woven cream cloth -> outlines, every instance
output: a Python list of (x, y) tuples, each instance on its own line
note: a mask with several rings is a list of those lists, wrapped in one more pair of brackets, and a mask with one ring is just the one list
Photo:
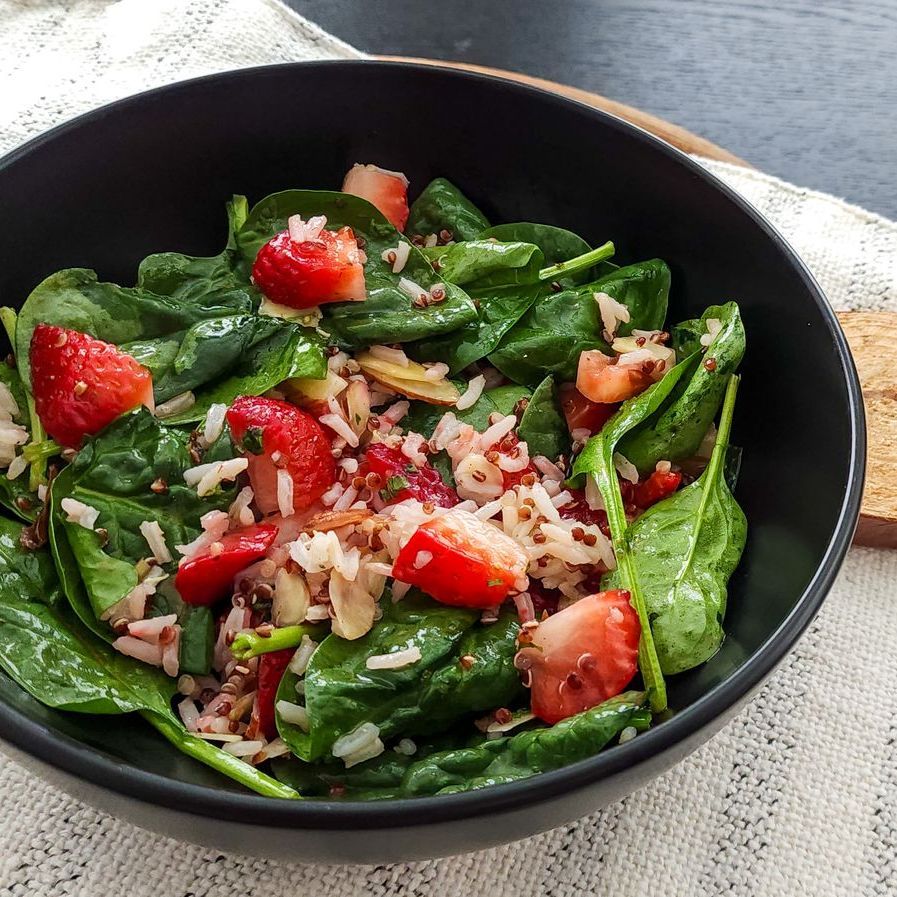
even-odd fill
[[(643, 790), (593, 816), (525, 842), (454, 858), (398, 866), (336, 867), (289, 865), (218, 853), (144, 832), (54, 790), (13, 762), (0, 759), (0, 896), (277, 897), (284, 895), (404, 897), (629, 895), (671, 897), (791, 895), (845, 897), (897, 894), (897, 632), (894, 591), (897, 580), (897, 553), (854, 548), (819, 618), (753, 703), (708, 744)], [(42, 2), (0, 0), (0, 151), (60, 121), (128, 93), (210, 71), (273, 62), (360, 54), (271, 0), (149, 0)], [(807, 261), (836, 308), (897, 309), (897, 225), (826, 195), (803, 190), (757, 172), (705, 163), (773, 221)]]

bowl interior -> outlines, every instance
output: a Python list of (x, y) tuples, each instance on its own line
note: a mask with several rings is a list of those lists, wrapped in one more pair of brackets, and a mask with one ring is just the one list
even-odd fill
[[(584, 107), (507, 83), (430, 69), (362, 63), (275, 67), (234, 73), (164, 89), (108, 108), (39, 139), (0, 163), (0, 202), (7, 224), (0, 232), (0, 298), (17, 306), (44, 276), (63, 266), (95, 267), (101, 278), (132, 284), (140, 258), (166, 248), (207, 255), (219, 251), (225, 236), (224, 202), (236, 191), (254, 200), (283, 187), (338, 188), (347, 166), (360, 160), (407, 172), (415, 193), (437, 174), (454, 180), (494, 221), (534, 220), (565, 226), (596, 243), (612, 238), (620, 262), (659, 256), (673, 268), (672, 320), (695, 316), (709, 304), (736, 298), (744, 315), (748, 344), (733, 438), (745, 450), (737, 495), (749, 519), (749, 539), (742, 563), (731, 583), (725, 645), (707, 665), (670, 681), (670, 704), (680, 714), (752, 659), (800, 601), (832, 543), (850, 529), (858, 495), (852, 482), (858, 421), (852, 374), (830, 316), (801, 267), (771, 233), (724, 190), (675, 153), (628, 126)], [(47, 711), (0, 676), (0, 700), (51, 731), (112, 752), (118, 762), (186, 782), (229, 789), (229, 783), (169, 749), (137, 721), (105, 719), (102, 745), (98, 745), (96, 720)]]

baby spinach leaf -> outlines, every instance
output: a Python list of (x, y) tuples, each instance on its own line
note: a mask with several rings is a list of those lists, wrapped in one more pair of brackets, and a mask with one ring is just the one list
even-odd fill
[(203, 740), (187, 733), (170, 708), (177, 684), (159, 670), (118, 653), (91, 634), (71, 612), (59, 590), (50, 556), (45, 550), (25, 551), (20, 547), (21, 526), (0, 517), (0, 666), (16, 683), (43, 704), (57, 709), (94, 714), (116, 714), (136, 711), (182, 751), (259, 793), (275, 797), (298, 798), (298, 792)]
[[(305, 676), (305, 700), (310, 726), (308, 734), (279, 718), (278, 731), (294, 753), (306, 761), (328, 756), (334, 742), (367, 721), (376, 724), (382, 738), (431, 733), (448, 728), (453, 721), (468, 714), (505, 705), (522, 691), (513, 662), (519, 628), (514, 614), (504, 613), (496, 624), (481, 625), (477, 611), (441, 605), (421, 596), (410, 595), (394, 605), (388, 595), (381, 603), (383, 617), (367, 635), (351, 642), (330, 634), (315, 651)], [(404, 668), (388, 670), (368, 670), (367, 658), (413, 647), (420, 648), (421, 660)], [(278, 699), (296, 702), (296, 676), (287, 671), (278, 690)], [(470, 669), (464, 669), (458, 660), (466, 654), (476, 658)]]
[(550, 727), (535, 729), (507, 737), (484, 741), (478, 746), (438, 753), (410, 765), (402, 779), (402, 793), (407, 796), (453, 793), (476, 789), (517, 780), (592, 757), (628, 726), (644, 731), (650, 724), (650, 713), (644, 705), (644, 694), (640, 692), (626, 692), (582, 713), (569, 717)]
[(460, 190), (445, 178), (436, 178), (428, 184), (411, 206), (406, 229), (407, 234), (425, 236), (449, 229), (456, 241), (473, 240), (485, 229), (489, 227), (489, 222), (480, 210), (462, 194)]
[(408, 350), (411, 355), (425, 361), (443, 361), (448, 364), (452, 374), (458, 373), (469, 365), (489, 355), (501, 341), (504, 336), (521, 318), (539, 297), (550, 293), (550, 286), (540, 283), (534, 284), (476, 288), (470, 292), (478, 306), (478, 318), (451, 333), (416, 343)]
[(653, 710), (660, 713), (667, 707), (666, 689), (652, 634), (648, 612), (628, 538), (628, 526), (614, 462), (616, 446), (622, 437), (657, 410), (682, 378), (690, 374), (698, 360), (697, 356), (693, 356), (676, 365), (658, 382), (639, 395), (625, 402), (618, 411), (586, 445), (573, 464), (574, 482), (580, 481), (584, 475), (593, 477), (600, 491), (606, 508), (617, 565), (619, 587), (631, 592), (631, 602), (638, 615), (641, 627), (641, 638), (639, 650), (639, 664)]
[(215, 636), (214, 621), (209, 607), (190, 605), (184, 602), (174, 585), (171, 577), (159, 585), (152, 599), (151, 608), (148, 616), (153, 617), (174, 614), (181, 627), (179, 646), (179, 672), (203, 675), (210, 673), (211, 668)]
[(47, 323), (80, 331), (99, 339), (119, 345), (135, 341), (159, 338), (186, 330), (199, 321), (252, 313), (255, 301), (248, 289), (211, 292), (196, 296), (188, 303), (177, 297), (158, 295), (140, 287), (129, 288), (98, 281), (96, 273), (87, 269), (66, 269), (49, 276), (33, 290), (20, 311), (16, 331), (16, 357), (22, 380), (30, 389), (30, 372), (29, 351), (33, 332), (38, 323)]
[[(364, 268), (367, 298), (364, 302), (329, 303), (323, 307), (325, 317), (320, 328), (346, 349), (378, 343), (406, 342), (453, 330), (475, 319), (476, 310), (471, 300), (462, 289), (439, 278), (421, 252), (413, 246), (402, 274), (395, 274), (382, 256), (383, 252), (397, 246), (400, 240), (408, 242), (370, 203), (356, 196), (331, 191), (287, 190), (267, 197), (254, 206), (236, 238), (244, 262), (251, 266), (260, 248), (273, 236), (287, 227), (287, 219), (295, 213), (307, 218), (314, 215), (326, 215), (329, 229), (350, 226), (356, 235), (364, 239), (367, 259)], [(402, 276), (426, 289), (444, 283), (446, 296), (443, 301), (420, 308), (414, 306), (411, 298), (397, 286)]]
[(170, 713), (169, 702), (176, 690), (174, 682), (157, 670), (114, 652), (83, 629), (68, 607), (60, 590), (50, 555), (46, 550), (24, 551), (20, 545), (21, 525), (0, 517), (0, 666), (23, 688), (43, 703), (54, 708), (93, 713), (118, 713), (147, 708), (163, 714)]
[(629, 309), (631, 320), (618, 329), (618, 335), (626, 335), (636, 328), (649, 330), (662, 328), (666, 312), (670, 278), (667, 265), (658, 259), (618, 268), (589, 285), (546, 294), (540, 297), (508, 332), (489, 357), (490, 362), (512, 381), (536, 386), (548, 373), (563, 381), (575, 380), (579, 356), (584, 351), (595, 349), (609, 350), (601, 334), (604, 330), (594, 293), (606, 292)]
[[(0, 504), (17, 517), (28, 522), (33, 521), (40, 503), (35, 490), (30, 483), (29, 472), (24, 472), (14, 479), (9, 479), (6, 470), (1, 470), (0, 475)], [(31, 433), (31, 419), (29, 408), (28, 397), (16, 368), (0, 360), (0, 382), (7, 386), (18, 408), (18, 414), (13, 415), (13, 421), (23, 426)], [(19, 447), (18, 452), (22, 452), (23, 448)]]
[(549, 375), (534, 391), (522, 415), (518, 429), (518, 437), (527, 443), (530, 456), (542, 455), (552, 460), (557, 459), (559, 455), (569, 453), (570, 443), (569, 433), (565, 419), (561, 411), (553, 379)]
[(332, 786), (340, 786), (347, 799), (380, 799), (423, 796), (471, 790), (518, 780), (592, 757), (628, 726), (643, 731), (649, 727), (651, 716), (644, 704), (644, 693), (627, 692), (549, 727), (536, 728), (513, 735), (489, 740), (480, 738), (468, 746), (441, 748), (419, 743), (417, 752), (410, 758), (390, 751), (350, 769), (342, 769), (335, 764), (306, 764), (291, 760), (275, 760), (274, 775), (308, 796), (326, 796)]
[[(679, 329), (680, 336), (687, 330), (700, 335), (707, 332), (706, 321), (714, 318), (723, 325), (706, 351), (704, 363), (696, 366), (690, 377), (682, 380), (663, 406), (637, 428), (626, 435), (620, 442), (619, 451), (644, 474), (652, 470), (659, 460), (679, 461), (695, 453), (722, 403), (729, 375), (735, 371), (743, 358), (745, 347), (745, 333), (737, 304), (731, 301), (724, 306), (710, 306), (699, 321), (685, 322)], [(682, 344), (687, 349), (696, 344), (690, 339)]]
[[(502, 241), (520, 241), (534, 244), (540, 248), (544, 256), (544, 264), (549, 266), (564, 262), (587, 253), (591, 248), (586, 241), (571, 231), (550, 225), (527, 222), (517, 222), (497, 225), (487, 229), (479, 235), (480, 240), (492, 238)], [(597, 267), (587, 268), (560, 279), (561, 284), (566, 287), (586, 283), (607, 273), (615, 267), (608, 262), (600, 262)]]
[[(718, 435), (708, 467), (696, 481), (648, 509), (632, 523), (628, 535), (628, 549), (636, 569), (649, 617), (660, 666), (665, 675), (676, 674), (704, 663), (717, 652), (724, 636), (722, 626), (726, 605), (728, 580), (737, 566), (746, 541), (746, 517), (730, 492), (724, 472), (738, 381), (738, 376), (729, 375)], [(605, 577), (604, 588), (621, 588), (620, 568)]]
[(516, 283), (534, 283), (538, 278), (538, 273), (544, 265), (544, 256), (537, 246), (522, 242), (500, 242), (492, 240), (473, 240), (421, 250), (443, 279), (468, 288), (468, 293), (472, 295), (473, 289), (488, 286), (503, 286)]
[[(138, 584), (135, 564), (151, 554), (139, 527), (143, 521), (158, 521), (172, 555), (176, 544), (185, 544), (200, 535), (199, 517), (210, 510), (226, 508), (233, 499), (236, 486), (228, 483), (202, 499), (183, 479), (184, 470), (195, 465), (188, 451), (188, 435), (182, 431), (164, 428), (145, 408), (120, 418), (81, 449), (72, 464), (52, 485), (54, 527), (60, 525), (74, 558), (95, 618), (99, 618)], [(60, 502), (68, 496), (100, 511), (96, 526), (102, 533), (66, 521)], [(166, 493), (154, 492), (150, 486), (159, 479), (168, 485)], [(229, 445), (229, 436), (222, 437)]]

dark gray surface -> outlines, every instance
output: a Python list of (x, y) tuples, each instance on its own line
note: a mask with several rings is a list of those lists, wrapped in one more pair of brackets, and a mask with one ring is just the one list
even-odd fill
[(336, 35), (369, 53), (412, 55), (471, 62), (524, 72), (592, 90), (667, 118), (731, 150), (759, 168), (805, 186), (825, 190), (897, 219), (897, 0), (859, 0), (845, 5), (796, 0), (716, 3), (709, 0), (445, 0), (287, 0), (291, 6)]

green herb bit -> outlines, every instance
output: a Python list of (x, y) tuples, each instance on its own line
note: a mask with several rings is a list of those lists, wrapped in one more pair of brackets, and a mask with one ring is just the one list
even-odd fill
[(242, 632), (237, 634), (231, 647), (231, 651), (236, 659), (243, 661), (262, 654), (269, 653), (285, 649), (298, 647), (305, 635), (318, 641), (326, 634), (327, 628), (325, 624), (300, 624), (272, 629), (268, 635), (261, 635), (256, 632)]
[(409, 481), (401, 475), (388, 477), (386, 484), (380, 491), (381, 496), (384, 501), (390, 501), (399, 493), (410, 486)]

